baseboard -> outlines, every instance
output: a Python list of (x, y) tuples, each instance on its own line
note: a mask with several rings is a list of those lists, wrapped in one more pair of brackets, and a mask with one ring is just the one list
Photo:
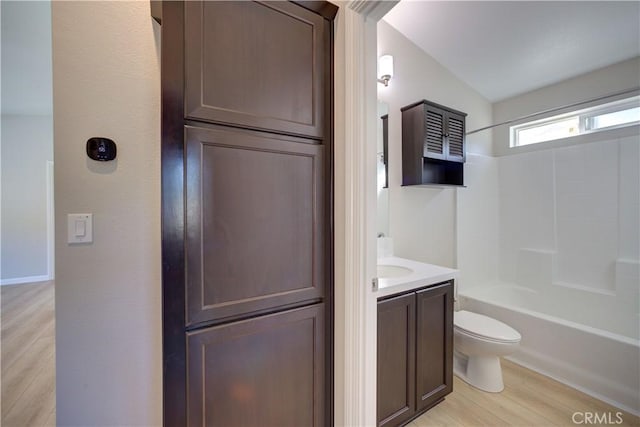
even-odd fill
[(39, 276), (32, 276), (16, 278), (6, 279), (0, 279), (0, 286), (5, 285), (12, 285), (28, 283), (40, 282), (52, 280), (52, 278), (48, 275), (41, 275)]

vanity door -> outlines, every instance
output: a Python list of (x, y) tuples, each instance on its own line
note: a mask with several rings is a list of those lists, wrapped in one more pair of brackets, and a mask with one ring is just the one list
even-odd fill
[(453, 381), (453, 282), (448, 282), (441, 285), (416, 292), (416, 319), (417, 323), (416, 362), (416, 389), (417, 411), (429, 408), (440, 401), (452, 391)]
[(415, 377), (415, 299), (415, 292), (405, 295), (378, 302), (377, 327), (377, 423), (379, 427), (383, 426), (387, 427), (400, 425), (414, 416), (416, 410)]

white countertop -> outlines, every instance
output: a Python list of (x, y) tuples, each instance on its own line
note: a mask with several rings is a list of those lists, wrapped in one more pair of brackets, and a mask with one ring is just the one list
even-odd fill
[(378, 278), (378, 290), (374, 292), (375, 298), (380, 298), (443, 282), (457, 278), (459, 270), (449, 268), (420, 262), (397, 257), (386, 257), (377, 259), (377, 265), (388, 265), (404, 267), (413, 270), (413, 272), (401, 277), (385, 278)]

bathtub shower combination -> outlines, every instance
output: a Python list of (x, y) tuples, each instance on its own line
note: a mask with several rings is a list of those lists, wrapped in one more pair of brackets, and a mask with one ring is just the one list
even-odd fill
[[(640, 171), (640, 136), (636, 136), (495, 158), (470, 154), (466, 169), (476, 192), (459, 192), (458, 241), (460, 279), (458, 285), (458, 304), (461, 309), (489, 316), (514, 328), (522, 337), (519, 347), (508, 359), (531, 368), (636, 415), (640, 414)], [(478, 230), (478, 217), (485, 214), (486, 229)]]
[[(637, 339), (584, 325), (573, 321), (546, 314), (540, 309), (533, 311), (532, 292), (522, 287), (498, 285), (459, 295), (460, 302), (466, 309), (501, 320), (521, 332), (522, 338), (518, 351), (507, 358), (517, 363), (531, 368), (632, 413), (638, 414), (638, 401), (640, 394), (640, 343)], [(526, 300), (527, 304), (517, 305)]]

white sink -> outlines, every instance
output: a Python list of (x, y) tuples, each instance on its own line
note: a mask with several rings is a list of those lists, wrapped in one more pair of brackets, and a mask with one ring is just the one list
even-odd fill
[(413, 270), (409, 268), (393, 265), (377, 265), (377, 272), (378, 278), (393, 278), (405, 276), (413, 273)]

